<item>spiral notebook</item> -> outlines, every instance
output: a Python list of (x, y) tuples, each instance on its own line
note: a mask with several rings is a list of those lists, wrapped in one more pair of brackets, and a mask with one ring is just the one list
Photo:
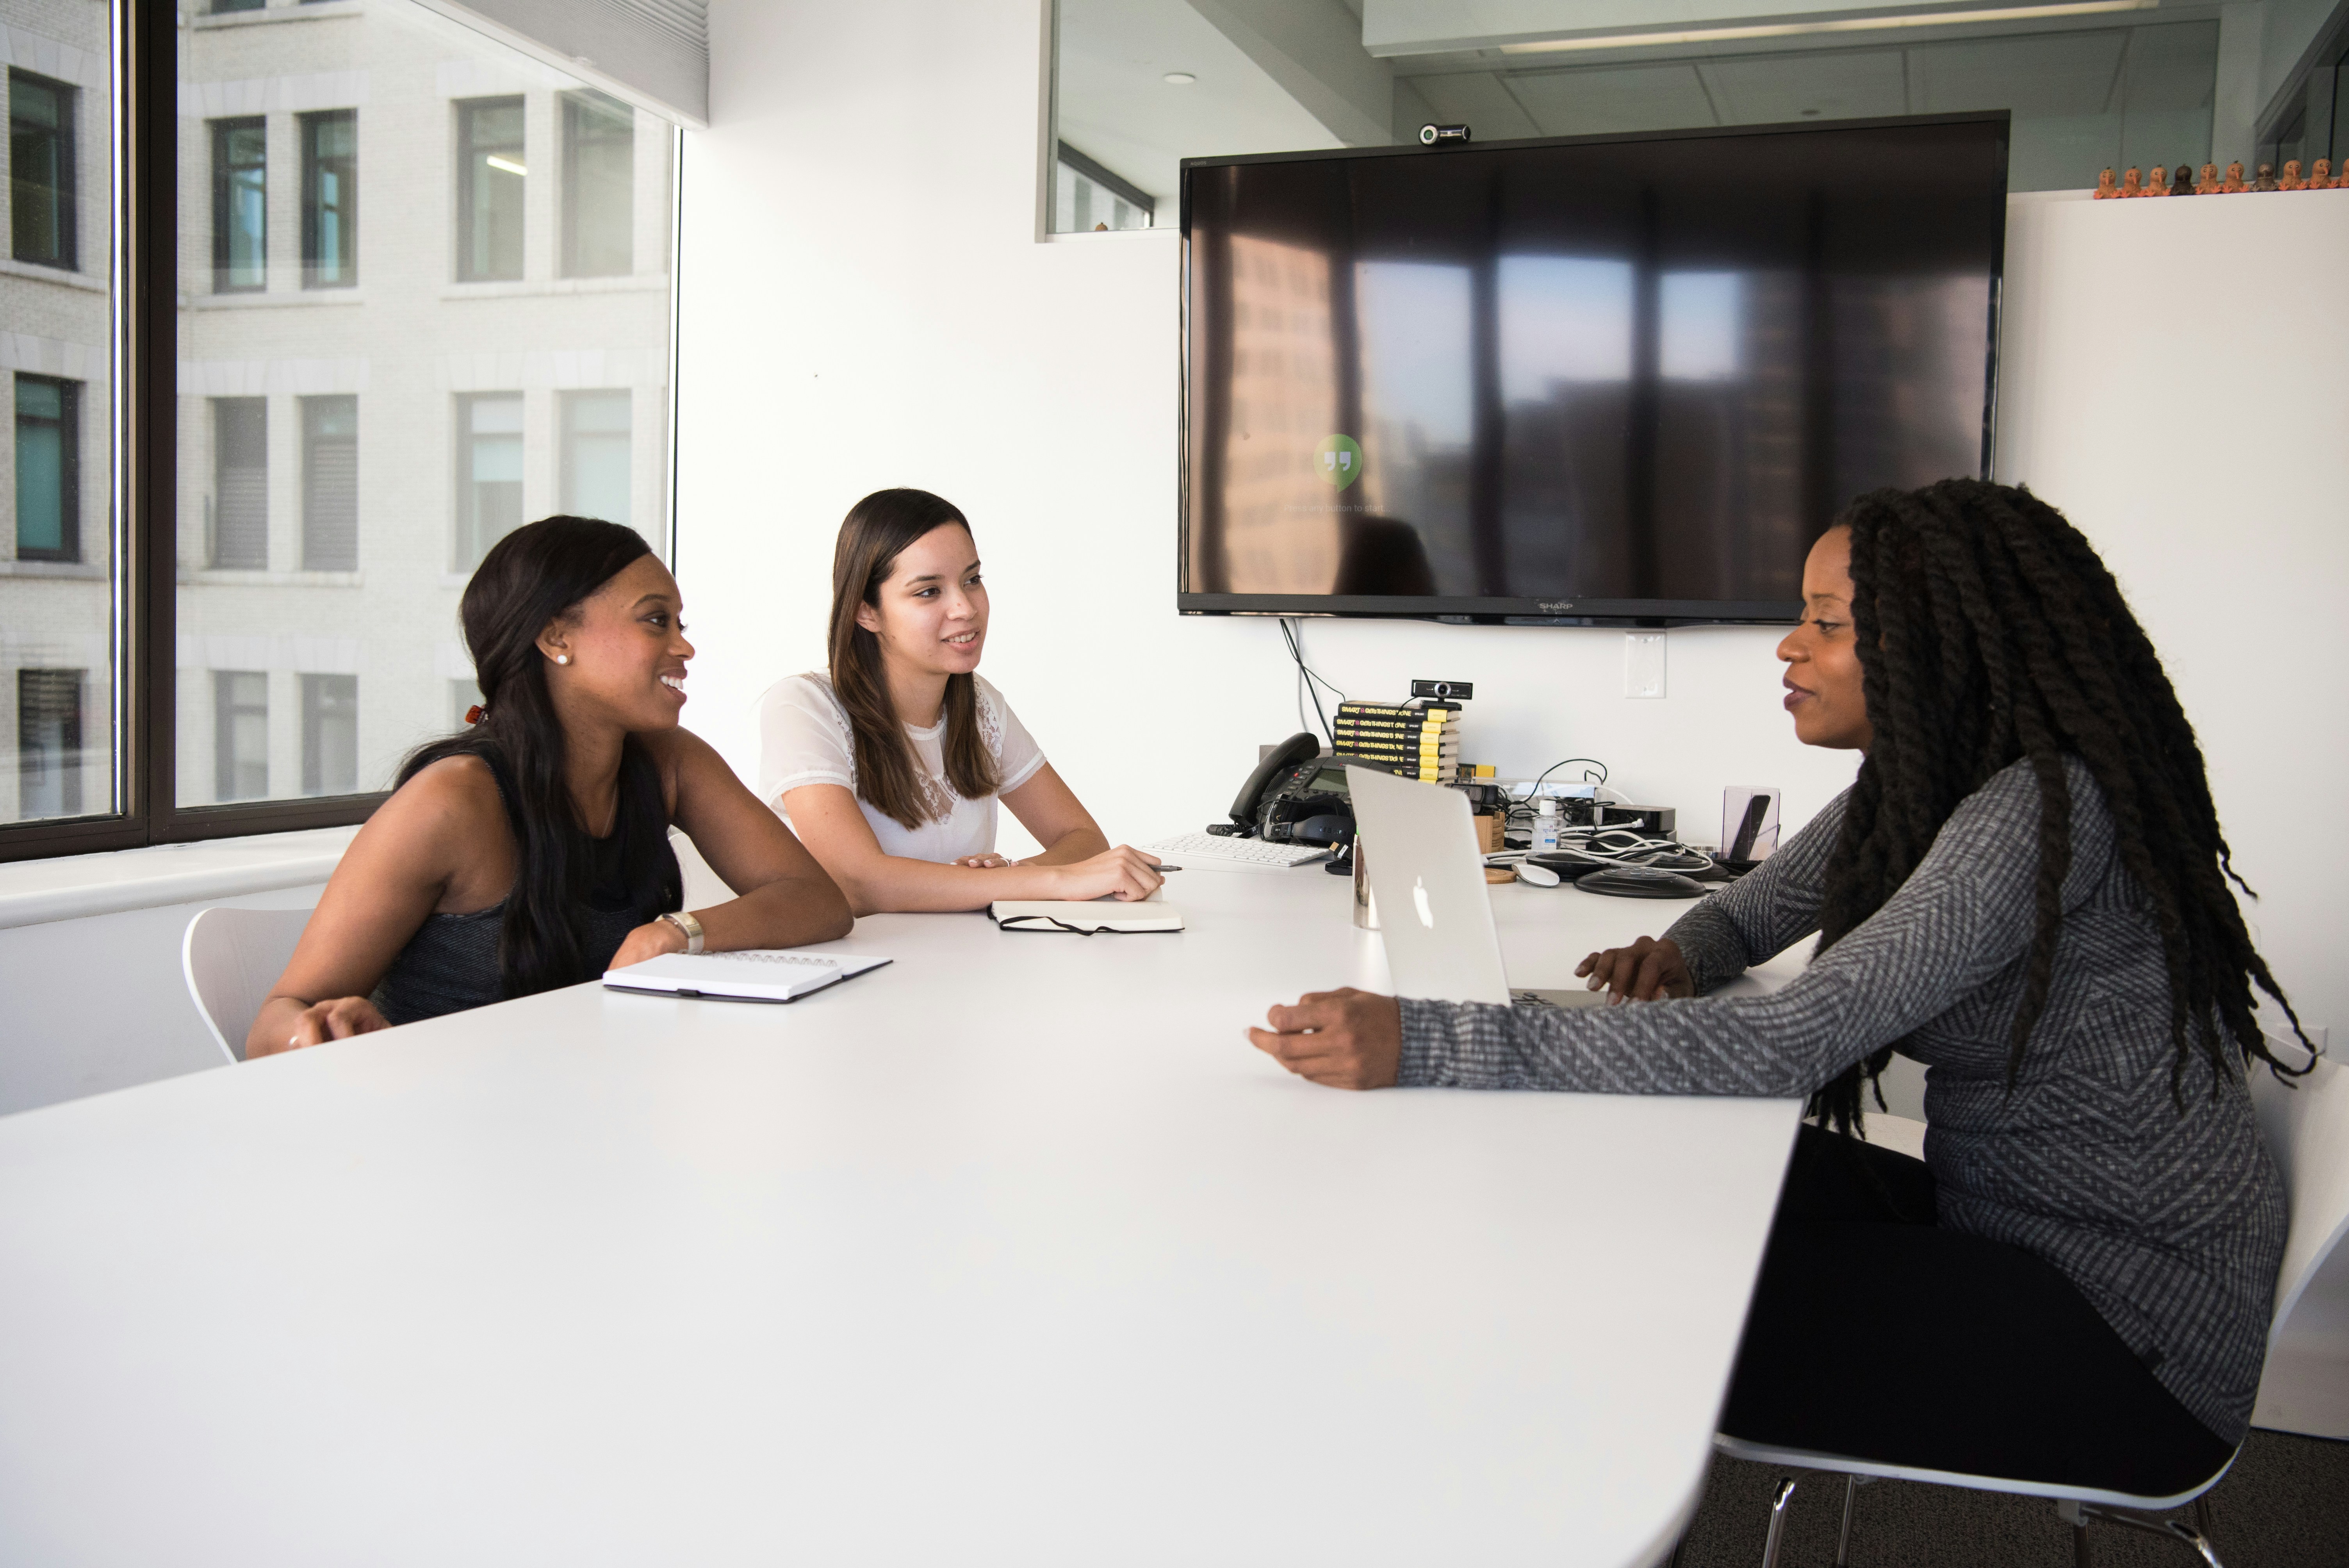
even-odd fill
[(885, 957), (847, 954), (811, 954), (775, 950), (745, 950), (720, 954), (667, 954), (624, 968), (607, 970), (603, 980), (606, 988), (691, 998), (788, 1003), (893, 962)]

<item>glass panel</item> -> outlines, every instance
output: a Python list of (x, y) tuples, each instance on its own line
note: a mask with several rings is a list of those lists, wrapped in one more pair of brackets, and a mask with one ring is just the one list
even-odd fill
[(630, 393), (622, 390), (567, 393), (563, 399), (564, 436), (564, 511), (623, 523), (631, 521)]
[(76, 168), (77, 91), (72, 86), (12, 67), (9, 76), (10, 98), (11, 213), (14, 256), (16, 260), (67, 268), (76, 266)]
[[(1968, 37), (1906, 17), (1882, 29), (1723, 42), (1692, 29), (1682, 44), (1626, 51), (1557, 46), (1595, 25), (1572, 18), (1578, 6), (1388, 5), (1375, 57), (1365, 45), (1362, 2), (1255, 8), (1283, 15), (1281, 37), (1271, 41), (1241, 7), (1165, 0), (1057, 0), (1049, 230), (1061, 233), (1176, 224), (1182, 158), (1416, 142), (1423, 125), (1468, 124), (1476, 141), (2006, 109), (2012, 112), (2011, 190), (2091, 189), (2103, 167), (2199, 165), (2210, 156), (2220, 32), (2213, 15), (2178, 22), (2148, 6), (2088, 5), (2063, 29)], [(2320, 154), (2323, 127), (2312, 126), (2303, 158)], [(1506, 27), (1492, 13), (1525, 12)]]
[(0, 531), (0, 823), (116, 813), (117, 658), (110, 407), (112, 89), (109, 72), (111, 10), (102, 0), (0, 0), (0, 38), (10, 58), (39, 68), (7, 70), (9, 253), (19, 265), (0, 279), (0, 387), (12, 433), (0, 450), (11, 471), (0, 482), (0, 501), (12, 514)]
[(301, 116), (304, 150), (303, 226), (304, 283), (306, 287), (350, 286), (357, 282), (357, 180), (356, 113), (351, 110), (334, 110)]
[(567, 94), (563, 100), (564, 163), (564, 273), (572, 276), (626, 275), (632, 270), (635, 111), (601, 93)]
[(459, 277), (465, 280), (513, 280), (523, 276), (525, 176), (524, 104), (521, 98), (461, 102), (457, 107), (460, 138)]
[(266, 167), (265, 122), (258, 117), (212, 122), (212, 139), (213, 205), (213, 292), (264, 288), (265, 284), (266, 246)]
[[(590, 94), (583, 85), (409, 0), (367, 0), (366, 6), (275, 6), (231, 18), (195, 15), (181, 32), (182, 190), (203, 192), (224, 166), (265, 199), (265, 162), (278, 165), (279, 222), (236, 231), (239, 286), (215, 289), (216, 236), (202, 236), (203, 208), (182, 211), (191, 232), (181, 279), (177, 786), (180, 805), (330, 796), (385, 789), (409, 748), (455, 727), (474, 698), (456, 614), (465, 579), (491, 543), (524, 521), (578, 505), (666, 537), (666, 453), (636, 439), (666, 403), (669, 309), (666, 245), (632, 230), (671, 172), (673, 131), (662, 122)], [(586, 251), (624, 275), (587, 292), (567, 282), (563, 214), (528, 186), (526, 151), (568, 160), (578, 142), (587, 193), (624, 182), (621, 209), (582, 201)], [(360, 171), (374, 211), (398, 218), (360, 223)]]

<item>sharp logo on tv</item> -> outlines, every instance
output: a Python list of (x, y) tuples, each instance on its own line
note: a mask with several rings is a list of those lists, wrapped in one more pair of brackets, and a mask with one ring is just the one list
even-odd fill
[(1326, 480), (1340, 490), (1346, 489), (1359, 478), (1361, 469), (1361, 451), (1355, 439), (1341, 434), (1334, 434), (1324, 438), (1316, 450), (1316, 471)]

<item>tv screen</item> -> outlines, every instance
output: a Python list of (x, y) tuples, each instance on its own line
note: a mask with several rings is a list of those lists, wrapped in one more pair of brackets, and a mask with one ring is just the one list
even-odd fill
[(1537, 624), (1796, 619), (1804, 553), (1841, 507), (1864, 491), (1987, 473), (2007, 153), (2003, 112), (1806, 127), (1185, 160), (1182, 180), (1185, 315), (1180, 608), (1187, 612), (1376, 614)]

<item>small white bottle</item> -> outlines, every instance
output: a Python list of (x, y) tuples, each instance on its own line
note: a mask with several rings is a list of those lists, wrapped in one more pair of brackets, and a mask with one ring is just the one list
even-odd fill
[(1561, 821), (1556, 799), (1546, 795), (1537, 799), (1535, 804), (1535, 818), (1532, 830), (1530, 852), (1535, 854), (1555, 852), (1559, 849)]

